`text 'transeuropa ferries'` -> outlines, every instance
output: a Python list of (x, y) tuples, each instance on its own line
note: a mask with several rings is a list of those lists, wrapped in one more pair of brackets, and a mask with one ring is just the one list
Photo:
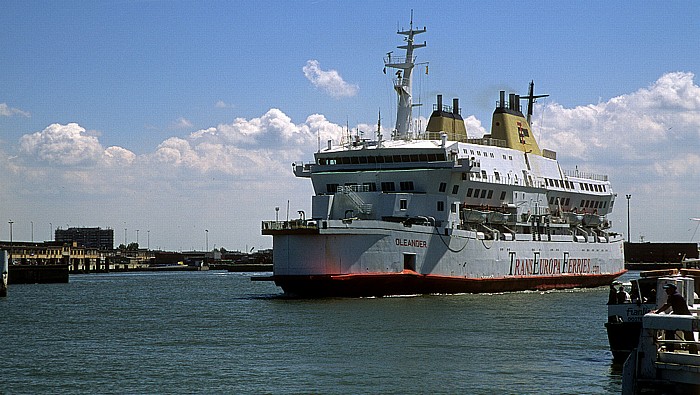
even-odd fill
[[(334, 146), (332, 140), (315, 154), (314, 163), (293, 163), (294, 175), (312, 180), (314, 191), (311, 215), (290, 221), (263, 221), (262, 234), (273, 236), (273, 275), (269, 277), (288, 294), (300, 296), (377, 296), (434, 293), (474, 293), (604, 286), (625, 272), (622, 236), (612, 233), (606, 215), (611, 212), (616, 196), (606, 176), (561, 170), (555, 152), (540, 148), (529, 125), (535, 98), (532, 82), (527, 97), (501, 92), (493, 116), (491, 133), (478, 139), (469, 139), (456, 98), (451, 106), (443, 105), (440, 94), (425, 131), (412, 130), (412, 74), (415, 64), (415, 50), (427, 45), (414, 43), (414, 37), (427, 29), (414, 29), (412, 22), (410, 29), (397, 32), (404, 37), (405, 56), (386, 55), (385, 67), (397, 69), (393, 83), (398, 97), (396, 124), (390, 138), (383, 138), (380, 128), (375, 141), (358, 137)], [(527, 117), (521, 111), (520, 100), (527, 100)]]

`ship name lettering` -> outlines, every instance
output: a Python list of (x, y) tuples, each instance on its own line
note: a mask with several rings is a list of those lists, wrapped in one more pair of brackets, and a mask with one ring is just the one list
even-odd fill
[(413, 239), (402, 239), (396, 238), (394, 243), (398, 246), (409, 247), (423, 248), (427, 248), (427, 241), (423, 240)]
[(598, 265), (592, 266), (590, 258), (568, 258), (564, 259), (556, 258), (540, 258), (538, 254), (533, 258), (516, 258), (512, 260), (510, 274), (523, 276), (538, 275), (555, 275), (564, 273), (573, 274), (600, 273), (600, 268)]

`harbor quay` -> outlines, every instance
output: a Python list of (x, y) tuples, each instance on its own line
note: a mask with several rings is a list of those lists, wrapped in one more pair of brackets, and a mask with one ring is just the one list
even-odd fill
[(217, 270), (240, 271), (271, 271), (272, 257), (271, 249), (252, 252), (228, 251), (222, 248), (209, 251), (187, 251), (179, 252), (143, 249), (134, 243), (128, 246), (120, 245), (118, 249), (110, 248), (87, 247), (75, 241), (71, 242), (51, 241), (44, 242), (0, 241), (0, 251), (4, 251), (7, 263), (7, 284), (48, 283), (68, 283), (70, 274), (99, 273), (137, 271), (186, 271)]

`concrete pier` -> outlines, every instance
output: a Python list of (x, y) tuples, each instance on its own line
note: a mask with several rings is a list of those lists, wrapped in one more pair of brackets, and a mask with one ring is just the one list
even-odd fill
[(0, 277), (1, 275), (0, 284), (0, 297), (7, 297), (8, 275), (8, 256), (6, 251), (0, 249)]

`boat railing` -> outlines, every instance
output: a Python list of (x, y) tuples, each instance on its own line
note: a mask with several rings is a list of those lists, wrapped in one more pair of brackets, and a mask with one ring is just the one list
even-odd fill
[(467, 143), (488, 146), (494, 146), (498, 147), (507, 148), (507, 144), (505, 140), (500, 139), (488, 138), (470, 138), (472, 139), (467, 139)]
[(639, 388), (640, 382), (649, 385), (660, 378), (667, 383), (700, 385), (700, 355), (693, 351), (700, 343), (695, 338), (688, 340), (666, 340), (663, 333), (676, 333), (674, 337), (678, 339), (678, 333), (691, 332), (696, 337), (700, 327), (700, 317), (692, 315), (656, 314), (650, 313), (644, 316), (642, 320), (642, 329), (637, 350), (632, 353), (625, 363), (623, 369), (623, 379), (622, 394), (635, 393), (635, 387)]
[(313, 220), (307, 220), (295, 219), (297, 220), (283, 221), (262, 221), (262, 231), (288, 230), (313, 229), (318, 229), (318, 223)]
[(604, 175), (591, 173), (587, 172), (582, 172), (577, 169), (573, 170), (574, 171), (568, 170), (563, 170), (564, 175), (568, 177), (573, 177), (605, 182), (608, 181), (608, 175)]
[(408, 63), (415, 63), (416, 56), (408, 57), (404, 56), (400, 56), (388, 55), (384, 57), (384, 62), (386, 66), (393, 65), (400, 65)]

